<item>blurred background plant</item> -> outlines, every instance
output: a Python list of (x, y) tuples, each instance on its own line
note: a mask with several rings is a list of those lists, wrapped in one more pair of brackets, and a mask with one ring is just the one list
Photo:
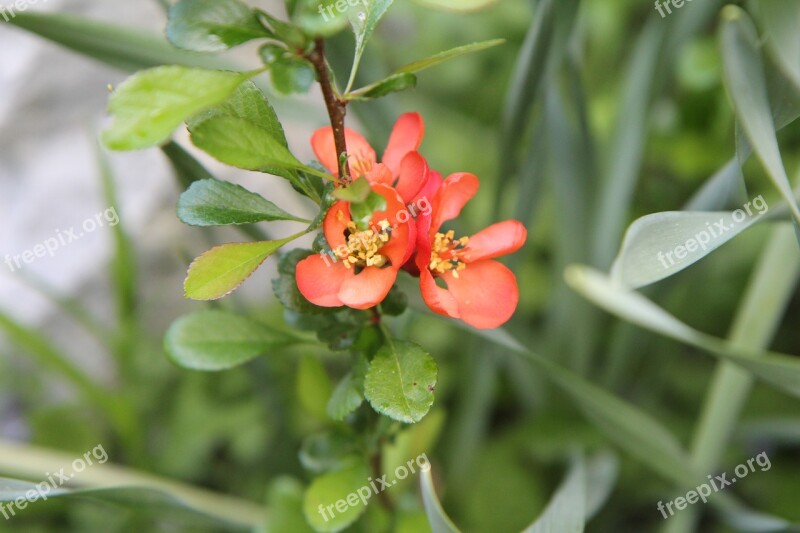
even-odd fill
[[(507, 263), (518, 273), (521, 305), (506, 330), (477, 335), (421, 312), (415, 304), (392, 324), (404, 337), (425, 345), (440, 366), (435, 408), (420, 424), (404, 427), (384, 451), (384, 472), (424, 452), (432, 459), (435, 484), (446, 512), (463, 531), (520, 531), (540, 516), (556, 531), (577, 530), (587, 514), (589, 531), (763, 531), (787, 529), (800, 520), (797, 506), (800, 427), (796, 404), (800, 380), (795, 358), (762, 352), (798, 353), (797, 244), (781, 202), (790, 204), (779, 169), (797, 169), (799, 52), (800, 6), (783, 0), (738, 3), (742, 9), (713, 0), (690, 3), (664, 19), (647, 3), (620, 0), (498, 1), (466, 13), (435, 9), (459, 4), (442, 0), (394, 3), (363, 58), (358, 87), (418, 58), (466, 42), (504, 37), (505, 44), (422, 73), (416, 90), (351, 106), (351, 122), (377, 146), (384, 146), (395, 117), (413, 108), (428, 118), (424, 151), (434, 169), (470, 170), (481, 178), (484, 193), (467, 206), (463, 234), (508, 216), (524, 221), (530, 230), (528, 245)], [(38, 482), (46, 465), (103, 444), (111, 460), (132, 470), (82, 478), (91, 489), (131, 479), (160, 490), (160, 496), (111, 492), (37, 503), (0, 527), (13, 531), (227, 530), (261, 521), (258, 505), (265, 500), (267, 531), (305, 531), (302, 492), (312, 478), (342, 457), (340, 427), (323, 415), (331, 387), (326, 374), (343, 375), (348, 362), (322, 347), (292, 347), (273, 351), (241, 367), (211, 375), (178, 369), (165, 358), (161, 340), (169, 324), (190, 306), (164, 302), (187, 259), (203, 250), (191, 228), (170, 228), (158, 251), (119, 208), (121, 223), (112, 230), (114, 252), (99, 288), (104, 304), (90, 306), (81, 289), (65, 295), (52, 287), (60, 274), (43, 266), (41, 277), (24, 270), (14, 278), (50, 301), (53, 315), (69, 319), (65, 332), (24, 322), (24, 302), (3, 298), (0, 475)], [(627, 226), (642, 216), (668, 211), (713, 212), (735, 209), (762, 193), (771, 215), (704, 260), (643, 292), (694, 329), (729, 340), (721, 343), (680, 329), (627, 290), (667, 276), (634, 256), (668, 249), (705, 226), (705, 220), (646, 218), (636, 222), (615, 264), (615, 283), (581, 266), (566, 270), (572, 287), (626, 320), (600, 312), (566, 284), (563, 271), (575, 262), (610, 271)], [(119, 70), (109, 82), (138, 69), (167, 63), (217, 68), (253, 55), (203, 56), (175, 51), (162, 37), (84, 18), (28, 11), (9, 23)], [(394, 510), (371, 504), (351, 531), (447, 531), (430, 509), (428, 526), (416, 483), (410, 482), (387, 491)], [(774, 467), (664, 522), (655, 505), (684, 493), (709, 475), (730, 469), (761, 451), (767, 451)], [(283, 313), (268, 287), (269, 272), (257, 273), (263, 280), (219, 303), (218, 308), (243, 311), (281, 328)], [(267, 91), (287, 127), (290, 145), (302, 151), (309, 128), (326, 123), (323, 109)], [(84, 160), (82, 172), (99, 174), (104, 205), (125, 205), (116, 169), (135, 176), (137, 159), (98, 152), (95, 166)], [(163, 148), (182, 190), (201, 170), (176, 143)], [(353, 37), (342, 33), (329, 40), (329, 56), (339, 77), (347, 77)], [(258, 177), (271, 199), (288, 192), (281, 180)], [(173, 494), (219, 520), (192, 514), (163, 494)], [(164, 189), (159, 209), (172, 211), (179, 189)], [(221, 241), (227, 230), (208, 229), (205, 244)], [(101, 361), (107, 373), (92, 372), (87, 361)], [(74, 221), (95, 212), (76, 205)], [(254, 2), (269, 12), (280, 5)], [(151, 259), (171, 252), (175, 261)], [(139, 479), (133, 470), (159, 476)]]

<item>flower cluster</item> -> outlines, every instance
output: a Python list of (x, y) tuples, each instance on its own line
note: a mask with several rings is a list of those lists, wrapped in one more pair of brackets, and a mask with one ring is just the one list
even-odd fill
[[(465, 204), (478, 192), (479, 180), (475, 175), (462, 172), (442, 178), (441, 174), (431, 169), (418, 151), (424, 135), (424, 124), (419, 114), (409, 113), (398, 118), (382, 159), (378, 163), (375, 151), (363, 137), (347, 128), (348, 168), (353, 178), (367, 180), (371, 189), (385, 201), (365, 220), (354, 219), (351, 202), (337, 201), (324, 217), (323, 232), (328, 244), (340, 260), (332, 263), (320, 255), (309, 256), (297, 265), (296, 276), (298, 289), (311, 303), (324, 307), (346, 306), (357, 309), (368, 309), (381, 303), (392, 288), (401, 269), (419, 278), (422, 297), (432, 311), (461, 320), (476, 328), (487, 329), (500, 326), (512, 316), (520, 297), (515, 276), (508, 268), (493, 259), (516, 251), (524, 244), (527, 232), (520, 221), (510, 220), (492, 225), (472, 236), (456, 237), (454, 231), (442, 229), (445, 223), (458, 217)], [(337, 178), (339, 169), (332, 127), (317, 130), (312, 138), (312, 146), (318, 159)], [(431, 208), (408, 217), (407, 206), (429, 200)]]

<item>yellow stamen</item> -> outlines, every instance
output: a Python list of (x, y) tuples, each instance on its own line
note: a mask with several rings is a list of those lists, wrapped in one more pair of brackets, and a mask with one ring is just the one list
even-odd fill
[(351, 221), (347, 223), (348, 236), (346, 245), (348, 249), (336, 252), (344, 261), (345, 267), (350, 268), (354, 266), (366, 267), (370, 266), (383, 267), (389, 259), (379, 253), (380, 249), (389, 241), (390, 237), (389, 227), (391, 226), (387, 220), (381, 220), (378, 224), (378, 228), (374, 227), (370, 229), (359, 231), (355, 223)]
[(466, 269), (466, 264), (461, 259), (461, 254), (469, 242), (469, 237), (463, 237), (459, 239), (455, 239), (454, 231), (450, 230), (445, 234), (437, 232), (434, 238), (429, 268), (432, 272), (440, 274), (450, 271), (455, 278), (459, 277), (458, 272)]

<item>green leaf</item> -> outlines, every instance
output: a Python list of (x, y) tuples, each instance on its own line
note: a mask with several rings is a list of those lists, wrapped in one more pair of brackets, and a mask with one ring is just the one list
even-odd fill
[(124, 82), (111, 96), (109, 109), (114, 118), (112, 126), (103, 133), (103, 142), (110, 148), (116, 150), (136, 150), (164, 143), (181, 123), (210, 107), (221, 104), (232, 94), (234, 90), (254, 74), (195, 69), (177, 66), (166, 66), (150, 69), (136, 74)]
[(566, 280), (572, 288), (603, 309), (636, 325), (698, 348), (716, 357), (730, 362), (745, 369), (760, 379), (777, 387), (796, 397), (800, 397), (800, 358), (778, 353), (754, 351), (697, 331), (679, 320), (642, 295), (615, 284), (603, 274), (588, 267), (572, 266), (565, 273)]
[(36, 13), (30, 12), (19, 13), (8, 22), (83, 55), (128, 72), (133, 72), (161, 65), (177, 65), (213, 69), (221, 69), (230, 68), (230, 63), (219, 58), (177, 50), (163, 36), (102, 21), (97, 21), (68, 15), (53, 13)]
[(305, 167), (291, 152), (266, 130), (245, 119), (221, 115), (212, 117), (190, 125), (191, 138), (194, 144), (214, 157), (221, 162), (244, 169), (268, 172), (272, 168), (287, 170), (305, 169)]
[(347, 94), (346, 98), (350, 100), (367, 100), (379, 98), (395, 92), (399, 92), (416, 87), (417, 82), (417, 78), (414, 74), (408, 73), (397, 73), (379, 81)]
[(324, 314), (334, 312), (329, 308), (323, 308), (310, 303), (298, 290), (296, 280), (296, 267), (298, 262), (314, 254), (310, 250), (296, 249), (281, 255), (278, 268), (279, 277), (273, 280), (272, 283), (274, 293), (283, 306), (290, 311), (306, 314)]
[(444, 51), (424, 59), (412, 62), (396, 70), (393, 74), (411, 73), (415, 73), (419, 72), (464, 55), (477, 52), (506, 43), (505, 39), (492, 39), (461, 46)]
[(269, 515), (265, 524), (264, 533), (313, 533), (314, 531), (307, 523), (303, 514), (303, 486), (295, 479), (287, 477), (276, 478), (269, 486), (267, 498), (267, 505), (269, 509)]
[(344, 187), (340, 187), (335, 189), (332, 194), (336, 198), (348, 202), (357, 203), (364, 202), (372, 191), (371, 187), (367, 179), (357, 179), (350, 184)]
[(323, 37), (329, 37), (345, 29), (347, 25), (347, 12), (350, 8), (341, 11), (336, 8), (338, 0), (297, 0), (297, 6), (293, 13), (292, 19), (294, 23), (308, 34)]
[(327, 413), (334, 420), (341, 421), (360, 407), (364, 400), (364, 382), (368, 367), (368, 361), (363, 355), (359, 354), (353, 369), (344, 376), (333, 392), (327, 406)]
[(473, 330), (465, 329), (522, 356), (569, 396), (591, 422), (622, 449), (665, 478), (679, 484), (689, 486), (696, 477), (692, 471), (689, 457), (675, 436), (657, 420), (634, 404), (625, 401), (588, 381), (581, 376), (555, 363), (549, 358), (531, 351), (502, 329), (488, 330)]
[(348, 466), (337, 471), (328, 473), (315, 479), (306, 491), (304, 502), (304, 511), (307, 521), (318, 532), (326, 533), (340, 531), (356, 521), (366, 511), (366, 506), (360, 498), (359, 493), (371, 496), (373, 491), (369, 487), (370, 471), (360, 458), (354, 457)]
[(220, 52), (253, 39), (270, 37), (271, 35), (258, 21), (252, 9), (237, 0), (182, 0), (170, 7), (167, 35), (170, 42), (176, 47), (197, 52)]
[(180, 367), (204, 371), (217, 371), (229, 369), (244, 364), (261, 355), (273, 350), (295, 344), (297, 340), (281, 332), (273, 330), (265, 325), (247, 318), (223, 311), (215, 310), (204, 310), (181, 317), (172, 324), (166, 334), (164, 344), (166, 352), (171, 360)]
[(614, 456), (609, 454), (600, 454), (586, 463), (581, 455), (575, 458), (566, 478), (548, 504), (541, 516), (530, 526), (522, 533), (580, 532), (584, 530), (585, 523), (599, 508), (606, 500), (616, 480), (617, 462)]
[(295, 57), (282, 57), (271, 63), (271, 77), (273, 85), (278, 92), (286, 95), (307, 93), (311, 86), (315, 80), (315, 72), (314, 68), (308, 61)]
[[(247, 509), (247, 515), (240, 509), (234, 509), (224, 515), (217, 515), (208, 505), (208, 495), (204, 494), (205, 500), (198, 495), (188, 500), (184, 494), (170, 493), (168, 486), (144, 487), (146, 477), (140, 475), (130, 481), (131, 486), (117, 486), (110, 488), (54, 488), (44, 495), (49, 499), (54, 498), (73, 500), (94, 501), (99, 504), (116, 506), (141, 512), (143, 508), (152, 510), (157, 515), (172, 522), (181, 524), (187, 528), (206, 528), (212, 524), (223, 529), (232, 527), (255, 527), (257, 523), (251, 505)], [(32, 504), (40, 505), (37, 487), (42, 484), (7, 478), (0, 478), (0, 502), (9, 502), (21, 498), (26, 499), (30, 490), (37, 494), (37, 500)]]
[(414, 0), (419, 4), (426, 7), (444, 11), (467, 12), (483, 10), (499, 2), (499, 0)]
[(359, 6), (354, 9), (349, 11), (348, 15), (355, 35), (356, 45), (354, 59), (348, 84), (345, 93), (348, 93), (354, 82), (366, 45), (379, 21), (387, 11), (393, 2), (393, 0), (362, 0), (366, 3), (364, 8)]
[(421, 470), (420, 477), (420, 483), (423, 502), (432, 533), (460, 533), (460, 531), (444, 511), (437, 495), (434, 487), (430, 468)]
[(666, 212), (650, 214), (638, 219), (628, 228), (620, 251), (611, 269), (611, 277), (618, 282), (632, 288), (641, 287), (673, 275), (700, 260), (759, 221), (763, 220), (762, 214), (769, 210), (766, 203), (760, 195), (755, 200), (762, 208), (757, 210), (748, 203), (752, 216), (741, 210), (741, 217), (738, 212)]
[(263, 92), (251, 81), (247, 81), (236, 89), (230, 97), (222, 104), (209, 110), (189, 121), (189, 128), (210, 118), (219, 117), (233, 117), (243, 119), (264, 130), (282, 146), (288, 149), (288, 143), (281, 123), (274, 109), (270, 104)]
[(213, 175), (194, 157), (184, 148), (179, 144), (172, 140), (161, 147), (162, 152), (167, 156), (179, 182), (183, 189), (189, 188), (192, 183), (205, 179), (215, 179)]
[(339, 426), (330, 430), (310, 435), (303, 439), (298, 455), (301, 465), (309, 471), (318, 474), (333, 470), (337, 470), (350, 465), (353, 454), (357, 453), (359, 444), (358, 440), (349, 429)]
[(314, 416), (319, 420), (327, 420), (327, 415), (326, 407), (331, 397), (332, 387), (327, 372), (319, 359), (313, 356), (305, 356), (300, 361), (297, 376), (296, 389), (300, 403), (306, 411)]
[(800, 34), (797, 30), (800, 25), (800, 4), (792, 0), (768, 0), (759, 2), (758, 9), (764, 25), (767, 48), (781, 69), (792, 81), (797, 89), (800, 90)]
[(550, 501), (542, 514), (535, 522), (525, 529), (522, 533), (543, 533), (556, 532), (583, 533), (585, 523), (585, 468), (583, 459), (579, 457), (574, 463), (567, 476)]
[(197, 300), (212, 300), (221, 298), (237, 288), (271, 255), (281, 247), (300, 235), (296, 235), (282, 240), (241, 243), (231, 243), (217, 246), (200, 256), (191, 264), (184, 285), (185, 297)]
[(720, 42), (724, 63), (726, 86), (740, 124), (757, 157), (761, 162), (767, 173), (791, 209), (795, 220), (800, 224), (800, 209), (794, 196), (782, 161), (776, 134), (776, 128), (770, 106), (764, 68), (758, 47), (759, 45), (755, 29), (745, 12), (739, 8), (731, 5), (724, 8)]
[(194, 183), (179, 198), (177, 212), (179, 219), (186, 224), (197, 226), (241, 225), (265, 221), (286, 220), (304, 222), (308, 221), (289, 214), (261, 196), (233, 183), (214, 179), (205, 179)]
[(386, 344), (378, 351), (371, 363), (365, 378), (364, 388), (366, 398), (376, 411), (396, 420), (407, 423), (415, 423), (422, 419), (428, 412), (434, 400), (434, 390), (437, 379), (437, 367), (432, 357), (420, 347), (412, 343), (388, 339)]
[(617, 117), (610, 149), (609, 163), (600, 179), (603, 186), (597, 195), (594, 210), (593, 233), (590, 238), (592, 262), (605, 268), (612, 262), (614, 252), (624, 230), (641, 167), (650, 119), (651, 103), (660, 88), (658, 71), (665, 45), (668, 27), (659, 19), (651, 18), (645, 26), (632, 49), (632, 54), (619, 99), (622, 104)]
[(376, 192), (371, 190), (364, 201), (351, 203), (350, 208), (351, 217), (359, 229), (366, 230), (369, 226), (371, 220), (374, 213), (386, 210), (386, 199)]

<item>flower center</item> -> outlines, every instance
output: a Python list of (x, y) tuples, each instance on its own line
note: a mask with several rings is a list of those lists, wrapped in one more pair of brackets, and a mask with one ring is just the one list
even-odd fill
[(335, 252), (343, 261), (346, 268), (357, 267), (367, 267), (371, 266), (382, 267), (387, 263), (387, 257), (379, 253), (382, 246), (390, 240), (390, 225), (387, 219), (379, 221), (378, 227), (373, 226), (368, 230), (359, 231), (355, 223), (351, 221), (347, 223), (347, 249)]
[(454, 239), (454, 231), (450, 230), (445, 234), (437, 232), (434, 238), (429, 269), (434, 272), (440, 274), (450, 271), (455, 278), (459, 277), (458, 272), (466, 269), (466, 264), (460, 260), (461, 254), (469, 241), (469, 237), (463, 237), (459, 239)]
[(372, 161), (365, 156), (358, 154), (351, 154), (349, 158), (349, 163), (353, 179), (355, 179), (366, 175), (373, 169), (374, 165)]

